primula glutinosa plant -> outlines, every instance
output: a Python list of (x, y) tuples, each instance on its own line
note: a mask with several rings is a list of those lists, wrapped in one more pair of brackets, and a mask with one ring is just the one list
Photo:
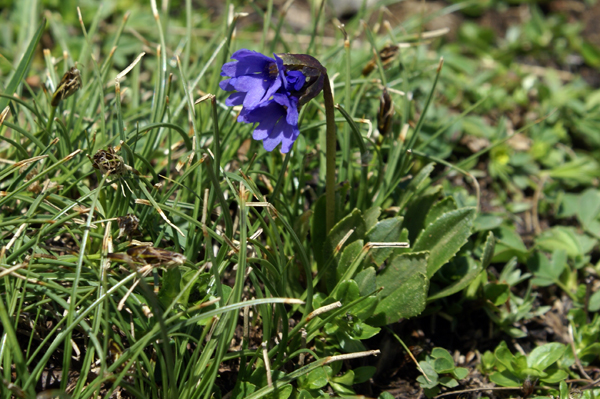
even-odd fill
[(240, 49), (230, 57), (236, 61), (223, 64), (221, 75), (229, 78), (219, 83), (222, 90), (234, 91), (225, 102), (229, 106), (243, 106), (237, 120), (246, 123), (258, 123), (252, 135), (255, 140), (262, 140), (265, 150), (272, 151), (281, 143), (281, 153), (288, 153), (299, 135), (298, 116), (300, 107), (318, 95), (323, 87), (327, 70), (313, 57), (301, 54), (273, 54), (274, 58), (246, 49)]

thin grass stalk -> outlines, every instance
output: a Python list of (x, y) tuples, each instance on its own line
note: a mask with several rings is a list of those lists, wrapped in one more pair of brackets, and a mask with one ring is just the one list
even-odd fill
[[(101, 192), (108, 175), (104, 175), (98, 186), (95, 190), (95, 195), (92, 199), (90, 209), (81, 241), (80, 253), (76, 268), (74, 280), (72, 284), (72, 290), (70, 304), (67, 316), (67, 325), (72, 325), (75, 312), (75, 307), (79, 283), (81, 276), (82, 268), (92, 222), (99, 194)], [(69, 381), (68, 373), (70, 370), (72, 346), (71, 345), (71, 335), (69, 332), (65, 338), (65, 343), (63, 361), (63, 370), (61, 384), (61, 389), (65, 390)]]

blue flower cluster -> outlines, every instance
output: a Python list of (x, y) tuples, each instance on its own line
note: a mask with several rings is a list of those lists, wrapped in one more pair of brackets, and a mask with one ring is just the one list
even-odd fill
[(281, 153), (288, 153), (299, 135), (298, 120), (298, 115), (300, 92), (306, 83), (306, 78), (302, 72), (286, 68), (282, 59), (276, 54), (271, 58), (251, 50), (242, 49), (235, 52), (231, 58), (238, 61), (229, 62), (223, 65), (221, 75), (229, 78), (220, 82), (221, 89), (228, 91), (236, 91), (227, 98), (225, 103), (229, 106), (242, 105), (243, 107), (238, 117), (238, 122), (251, 123), (259, 123), (253, 133), (253, 139), (262, 140), (265, 150), (272, 151), (281, 143)]

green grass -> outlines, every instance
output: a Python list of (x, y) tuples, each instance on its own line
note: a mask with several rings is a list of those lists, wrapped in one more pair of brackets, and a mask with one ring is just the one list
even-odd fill
[[(545, 286), (563, 292), (573, 301), (572, 323), (577, 358), (585, 365), (597, 365), (599, 351), (589, 341), (596, 332), (600, 295), (586, 291), (585, 281), (597, 275), (600, 203), (598, 184), (599, 95), (577, 75), (563, 80), (553, 67), (534, 69), (520, 63), (518, 56), (526, 52), (535, 58), (549, 50), (559, 61), (567, 58), (563, 39), (593, 67), (595, 52), (559, 16), (545, 16), (533, 4), (531, 21), (517, 27), (525, 33), (522, 41), (502, 40), (470, 21), (461, 26), (457, 42), (420, 41), (424, 18), (418, 14), (387, 31), (360, 22), (381, 15), (379, 9), (364, 9), (341, 30), (334, 29), (328, 8), (313, 6), (311, 24), (293, 33), (274, 2), (237, 4), (232, 10), (253, 15), (229, 14), (229, 1), (219, 16), (210, 16), (188, 0), (185, 5), (121, 2), (100, 9), (82, 3), (80, 24), (77, 9), (47, 2), (10, 6), (3, 13), (0, 67), (0, 110), (10, 110), (0, 126), (0, 245), (1, 395), (35, 398), (41, 376), (55, 366), (60, 380), (47, 395), (77, 398), (110, 397), (115, 392), (134, 398), (297, 397), (356, 394), (356, 384), (368, 380), (377, 370), (331, 355), (369, 356), (386, 330), (379, 328), (421, 315), (440, 315), (456, 329), (473, 308), (489, 317), (495, 339), (526, 339), (525, 324), (549, 310), (533, 300), (547, 297)], [(224, 105), (227, 94), (218, 88), (221, 66), (236, 49), (312, 54), (327, 68), (335, 93), (336, 153), (325, 154), (325, 106), (321, 95), (304, 106), (299, 117), (301, 134), (290, 153), (267, 152), (251, 138), (252, 126), (236, 122), (237, 111)], [(82, 74), (82, 88), (54, 108), (49, 103), (62, 75), (77, 62)], [(115, 261), (131, 256), (129, 237), (165, 250), (145, 275), (141, 263)], [(335, 227), (328, 232), (325, 225), (326, 156), (336, 159)], [(94, 154), (115, 146), (126, 171), (107, 175), (93, 166)], [(391, 132), (378, 136), (377, 114), (383, 87), (389, 90), (395, 110)], [(375, 72), (362, 77), (362, 68), (389, 42), (405, 44), (386, 70), (378, 57)], [(435, 360), (421, 358), (421, 383), (429, 397), (439, 392), (437, 376), (451, 371), (432, 369)], [(480, 369), (499, 385), (511, 386), (516, 380), (498, 377), (508, 368), (487, 351)], [(138, 235), (118, 237), (117, 218), (131, 213), (139, 219)], [(548, 366), (574, 378), (584, 378), (566, 353), (557, 364)], [(339, 302), (339, 306), (315, 316), (313, 310)], [(529, 370), (508, 369), (519, 382)], [(185, 255), (185, 261), (168, 263), (176, 254)], [(567, 389), (550, 379), (556, 392)], [(443, 9), (442, 14), (465, 7), (461, 5)], [(477, 138), (485, 145), (468, 147)]]

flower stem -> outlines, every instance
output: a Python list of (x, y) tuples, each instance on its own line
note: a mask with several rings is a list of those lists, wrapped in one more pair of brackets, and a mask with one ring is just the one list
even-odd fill
[(326, 118), (326, 204), (326, 228), (327, 234), (332, 229), (335, 223), (335, 195), (336, 173), (336, 131), (334, 111), (334, 100), (329, 78), (326, 73), (325, 77), (323, 90)]

